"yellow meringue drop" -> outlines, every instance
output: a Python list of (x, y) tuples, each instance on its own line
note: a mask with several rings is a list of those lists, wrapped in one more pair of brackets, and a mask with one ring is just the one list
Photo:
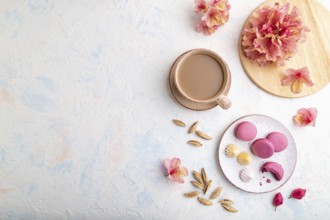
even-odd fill
[(233, 158), (237, 156), (238, 154), (238, 147), (234, 144), (231, 144), (227, 145), (227, 146), (225, 150), (225, 153), (227, 157)]
[(237, 159), (238, 163), (245, 166), (248, 165), (250, 164), (248, 163), (250, 163), (252, 159), (249, 153), (247, 152), (242, 152), (238, 154)]

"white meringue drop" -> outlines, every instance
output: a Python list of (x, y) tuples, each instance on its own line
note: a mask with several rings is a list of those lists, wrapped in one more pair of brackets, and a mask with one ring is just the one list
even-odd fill
[(253, 176), (249, 169), (245, 168), (241, 170), (239, 174), (240, 179), (244, 182), (246, 183), (252, 180), (253, 178)]

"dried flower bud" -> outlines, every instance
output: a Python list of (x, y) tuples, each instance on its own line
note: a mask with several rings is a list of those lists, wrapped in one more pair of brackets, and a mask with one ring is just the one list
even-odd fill
[(283, 203), (283, 198), (281, 193), (279, 192), (280, 193), (276, 193), (274, 198), (273, 201), (273, 205), (275, 206), (275, 210), (276, 212), (276, 207), (282, 205)]
[(289, 198), (293, 198), (301, 200), (299, 199), (301, 199), (305, 196), (306, 190), (307, 189), (298, 188), (294, 190), (293, 190)]

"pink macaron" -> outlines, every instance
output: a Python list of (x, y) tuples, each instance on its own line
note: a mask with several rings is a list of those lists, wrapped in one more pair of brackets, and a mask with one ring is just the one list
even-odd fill
[(268, 158), (272, 156), (274, 152), (274, 147), (273, 143), (269, 140), (265, 138), (260, 138), (262, 139), (257, 139), (257, 140), (253, 142), (251, 149), (253, 153), (257, 156), (261, 158)]
[(286, 137), (283, 133), (277, 132), (273, 132), (269, 134), (268, 134), (266, 138), (272, 142), (274, 146), (274, 151), (276, 152), (280, 152), (286, 149), (288, 145), (288, 141)]
[(267, 162), (262, 165), (261, 170), (263, 172), (271, 172), (275, 177), (278, 181), (282, 180), (282, 179), (284, 175), (284, 171), (283, 167), (279, 164), (275, 162)]
[(244, 141), (248, 141), (252, 140), (256, 137), (257, 133), (257, 129), (255, 125), (250, 122), (246, 121), (245, 121), (238, 124), (235, 129), (235, 136), (239, 139)]

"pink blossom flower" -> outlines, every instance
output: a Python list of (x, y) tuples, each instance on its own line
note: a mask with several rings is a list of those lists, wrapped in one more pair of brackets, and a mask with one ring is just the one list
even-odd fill
[(198, 13), (202, 12), (206, 12), (206, 11), (208, 7), (208, 6), (205, 0), (195, 0), (195, 12)]
[(196, 30), (197, 32), (201, 32), (205, 34), (206, 35), (210, 35), (216, 31), (214, 30), (217, 30), (219, 26), (213, 26), (209, 27), (206, 23), (206, 22), (203, 21), (197, 25)]
[(209, 35), (215, 32), (218, 28), (219, 27), (225, 24), (229, 19), (229, 15), (230, 5), (228, 4), (228, 0), (212, 0), (208, 3), (207, 4), (205, 0), (195, 0), (195, 11), (196, 13), (200, 13), (202, 14), (201, 23), (198, 24), (196, 29), (198, 32), (202, 32), (206, 35)]
[(297, 69), (298, 70), (292, 69), (291, 68), (286, 70), (285, 71), (286, 77), (284, 77), (281, 81), (282, 86), (286, 86), (290, 85), (291, 87), (291, 91), (294, 93), (300, 93), (302, 90), (302, 85), (305, 84), (305, 85), (310, 87), (314, 85), (309, 76), (309, 71), (307, 67), (303, 67), (305, 68)]
[(292, 192), (289, 198), (294, 198), (300, 200), (305, 196), (306, 190), (307, 189), (298, 188), (293, 191)]
[(266, 6), (261, 8), (254, 12), (243, 31), (242, 44), (245, 56), (262, 66), (271, 63), (276, 63), (283, 66), (285, 60), (294, 55), (297, 51), (297, 44), (304, 41), (306, 37), (305, 32), (309, 31), (307, 27), (304, 26), (300, 17), (297, 7), (293, 6), (291, 12), (289, 12), (290, 4), (288, 3), (282, 6), (278, 2), (273, 6)]
[(211, 27), (220, 25), (222, 22), (222, 16), (220, 12), (219, 14), (219, 10), (215, 7), (210, 7), (206, 12), (202, 18), (200, 19), (205, 22), (208, 27)]
[(283, 204), (283, 198), (281, 193), (279, 192), (277, 193), (276, 193), (273, 199), (273, 204), (275, 208), (274, 210), (276, 211), (276, 208), (281, 205)]
[(180, 183), (184, 183), (183, 177), (188, 175), (188, 171), (185, 167), (181, 166), (181, 160), (178, 158), (174, 158), (170, 159), (168, 158), (164, 160), (163, 165), (166, 170), (167, 174), (166, 176), (168, 176), (172, 181)]
[(316, 122), (317, 113), (318, 113), (317, 109), (315, 108), (311, 108), (305, 109), (307, 108), (300, 108), (297, 113), (293, 118), (294, 122), (299, 126), (301, 127), (306, 126), (315, 126)]

